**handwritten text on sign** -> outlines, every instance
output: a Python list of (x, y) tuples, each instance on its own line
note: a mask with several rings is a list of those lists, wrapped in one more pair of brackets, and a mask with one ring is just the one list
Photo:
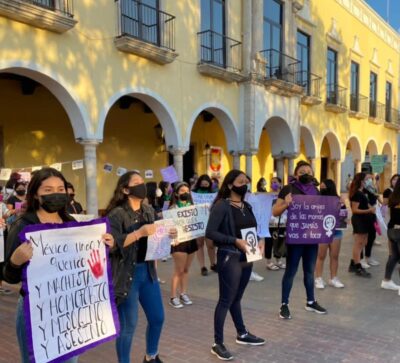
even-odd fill
[(286, 237), (286, 243), (291, 244), (308, 244), (331, 243), (333, 238), (334, 231), (339, 218), (340, 202), (339, 197), (326, 196), (293, 195), (293, 201), (288, 209)]
[(170, 230), (175, 227), (174, 221), (167, 219), (155, 221), (156, 230), (155, 234), (149, 236), (147, 242), (147, 250), (145, 259), (146, 261), (162, 259), (170, 255), (171, 251), (171, 244), (172, 240), (169, 235)]
[(104, 219), (83, 223), (72, 222), (60, 225), (37, 225), (27, 227), (21, 234), (20, 239), (31, 241), (33, 248), (33, 256), (31, 261), (24, 270), (23, 288), (26, 293), (24, 297), (24, 306), (28, 334), (28, 345), (32, 359), (36, 363), (51, 362), (61, 357), (66, 358), (76, 355), (85, 350), (113, 338), (118, 333), (118, 318), (115, 313), (115, 305), (110, 291), (111, 283), (105, 246), (101, 240), (102, 234), (106, 233), (106, 224)]
[(209, 214), (209, 205), (205, 204), (202, 204), (181, 208), (170, 209), (166, 211), (163, 211), (163, 219), (172, 219), (178, 232), (178, 237), (175, 242), (179, 243), (191, 240), (205, 235), (205, 230), (208, 222)]

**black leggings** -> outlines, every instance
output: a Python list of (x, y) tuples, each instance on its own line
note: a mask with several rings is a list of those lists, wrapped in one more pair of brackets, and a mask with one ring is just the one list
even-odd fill
[[(368, 232), (368, 239), (367, 244), (365, 248), (365, 257), (370, 258), (371, 256), (372, 250), (376, 237), (376, 231), (374, 226), (372, 225)], [(362, 251), (361, 253), (361, 259), (365, 258), (364, 257), (364, 255)]]
[(385, 273), (385, 279), (387, 280), (391, 280), (393, 272), (395, 268), (397, 263), (400, 262), (400, 243), (395, 242), (391, 240), (389, 240), (390, 247), (390, 251), (391, 251), (386, 264)]

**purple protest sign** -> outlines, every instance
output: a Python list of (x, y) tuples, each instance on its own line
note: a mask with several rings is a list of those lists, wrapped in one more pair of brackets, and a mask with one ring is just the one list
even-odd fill
[(286, 244), (309, 244), (332, 243), (335, 228), (339, 219), (340, 202), (339, 197), (327, 196), (293, 195), (293, 200), (288, 210), (286, 229)]
[(39, 363), (62, 362), (102, 343), (114, 339), (119, 332), (119, 322), (112, 285), (111, 267), (108, 258), (108, 250), (102, 241), (101, 235), (109, 231), (108, 220), (104, 218), (82, 223), (72, 222), (60, 224), (44, 224), (27, 226), (19, 236), (21, 241), (30, 241), (33, 248), (33, 256), (30, 262), (23, 268), (22, 285), (24, 300), (24, 313), (26, 322), (27, 342), (30, 362)]
[(161, 173), (164, 181), (171, 183), (174, 183), (180, 180), (176, 170), (173, 165), (171, 165), (167, 167), (160, 170)]

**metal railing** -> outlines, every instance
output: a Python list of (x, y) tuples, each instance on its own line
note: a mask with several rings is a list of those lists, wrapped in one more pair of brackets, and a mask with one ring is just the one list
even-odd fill
[(306, 96), (317, 97), (315, 98), (320, 98), (321, 94), (321, 77), (318, 76), (312, 73), (305, 71), (300, 71), (296, 73), (296, 83), (304, 88), (305, 94)]
[(381, 120), (385, 120), (385, 104), (383, 104), (379, 102), (371, 100), (370, 99), (369, 106), (369, 117), (379, 119)]
[(390, 108), (386, 107), (385, 112), (385, 121), (388, 122), (398, 125), (400, 124), (400, 110), (394, 108)]
[(369, 110), (368, 109), (368, 97), (365, 96), (360, 94), (350, 94), (350, 110), (354, 112), (359, 112), (368, 115)]
[(129, 36), (154, 45), (174, 51), (175, 49), (175, 16), (154, 8), (135, 0), (118, 0), (119, 4), (120, 18), (120, 36)]
[(24, 2), (39, 6), (46, 9), (53, 11), (58, 11), (67, 16), (71, 17), (75, 16), (73, 14), (73, 0), (23, 0)]
[(237, 72), (242, 70), (242, 66), (241, 62), (242, 56), (242, 43), (227, 36), (210, 30), (205, 30), (197, 34), (198, 36), (199, 47), (200, 63), (205, 63), (214, 65), (221, 68), (230, 69)]
[(263, 74), (266, 79), (277, 79), (285, 81), (291, 83), (297, 83), (297, 75), (299, 71), (300, 73), (301, 62), (298, 60), (279, 51), (272, 49), (260, 51), (263, 64), (265, 68)]
[(335, 105), (343, 107), (347, 107), (347, 89), (344, 87), (340, 86), (336, 84), (327, 84), (327, 94), (326, 103), (328, 104)]

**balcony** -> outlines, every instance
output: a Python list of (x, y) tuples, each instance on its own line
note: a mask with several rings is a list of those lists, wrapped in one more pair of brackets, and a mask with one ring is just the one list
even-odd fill
[(74, 27), (77, 22), (74, 18), (73, 11), (73, 0), (0, 0), (0, 16), (2, 16), (40, 28), (52, 31), (58, 33), (63, 33)]
[(385, 127), (394, 129), (399, 130), (400, 130), (400, 110), (388, 107), (386, 107), (385, 122)]
[(385, 105), (379, 102), (374, 101), (370, 99), (369, 106), (369, 121), (373, 123), (380, 124), (382, 124), (385, 120)]
[(322, 102), (320, 86), (321, 88), (321, 77), (309, 72), (302, 71), (297, 73), (297, 84), (303, 87), (304, 91), (304, 95), (301, 100), (301, 103), (304, 105), (312, 106), (321, 104)]
[(257, 58), (258, 66), (258, 73), (266, 88), (272, 93), (278, 94), (287, 97), (298, 96), (304, 94), (304, 89), (302, 85), (297, 84), (298, 78), (298, 73), (300, 70), (300, 61), (273, 49), (260, 51), (258, 60)]
[(199, 72), (203, 75), (220, 79), (229, 82), (238, 82), (243, 81), (246, 77), (242, 72), (242, 66), (241, 62), (242, 58), (242, 46), (241, 42), (237, 41), (222, 34), (209, 30), (198, 32), (199, 56), (200, 58), (197, 67)]
[(347, 110), (347, 89), (336, 84), (327, 84), (327, 95), (325, 107), (326, 111), (337, 113), (345, 113)]
[(119, 34), (114, 40), (116, 48), (123, 52), (134, 54), (148, 59), (160, 64), (167, 64), (173, 62), (178, 55), (175, 51), (175, 17), (167, 13), (134, 0), (117, 0), (117, 6), (119, 17)]
[(358, 119), (367, 118), (369, 113), (369, 106), (368, 97), (364, 96), (360, 94), (351, 94), (350, 97), (350, 104), (349, 117), (353, 117)]

